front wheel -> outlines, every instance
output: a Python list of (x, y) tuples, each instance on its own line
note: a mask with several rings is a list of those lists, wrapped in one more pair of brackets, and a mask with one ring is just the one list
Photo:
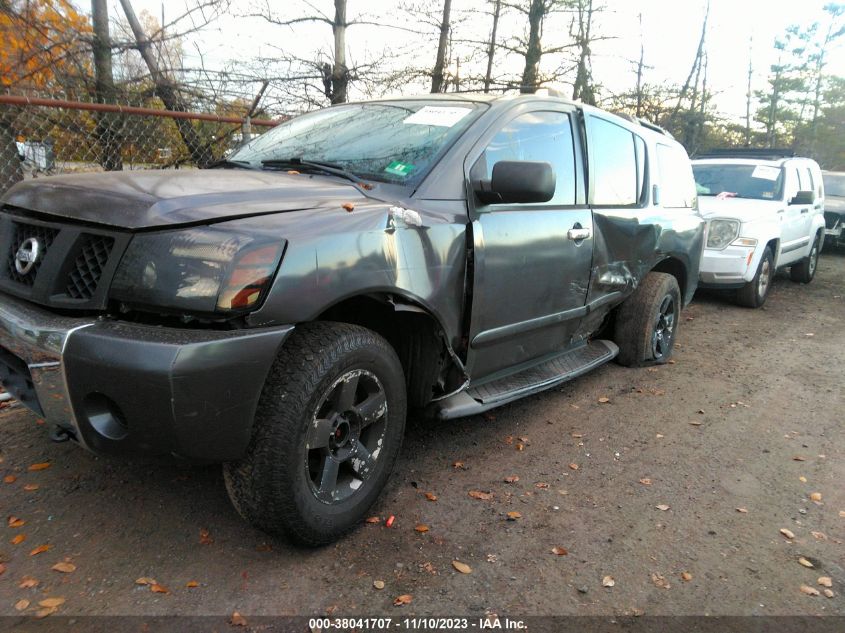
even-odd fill
[(771, 249), (767, 247), (764, 252), (753, 279), (737, 291), (736, 296), (736, 300), (739, 305), (751, 308), (758, 308), (762, 306), (766, 300), (771, 286), (775, 270), (774, 267), (774, 259)]
[(269, 533), (285, 536), (299, 544), (313, 546), (329, 543), (359, 524), (387, 481), (400, 449), (405, 424), (406, 396), (402, 366), (393, 348), (380, 335), (359, 326), (321, 322), (299, 326), (283, 347), (270, 372), (259, 401), (251, 442), (244, 459), (224, 465), (224, 479), (231, 499), (239, 513), (253, 525)]
[(792, 266), (790, 270), (790, 276), (793, 281), (806, 284), (811, 282), (815, 275), (817, 267), (821, 244), (821, 236), (817, 234), (813, 242), (809, 255), (798, 263)]
[(635, 291), (620, 307), (616, 318), (614, 339), (620, 349), (617, 359), (618, 363), (625, 366), (638, 366), (667, 363), (671, 355), (675, 340), (681, 305), (680, 290), (676, 279), (668, 273), (649, 272)]

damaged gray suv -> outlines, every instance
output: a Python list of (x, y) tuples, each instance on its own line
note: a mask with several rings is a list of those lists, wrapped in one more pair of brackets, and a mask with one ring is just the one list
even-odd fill
[(359, 523), (386, 483), (399, 451), (408, 410), (442, 419), (470, 416), (554, 386), (612, 360), (631, 366), (666, 362), (672, 353), (681, 308), (695, 292), (705, 227), (697, 211), (691, 166), (683, 148), (657, 127), (547, 95), (513, 97), (451, 96), (374, 101), (337, 106), (294, 118), (255, 139), (209, 170), (152, 171), (60, 176), (19, 183), (3, 196), (0, 225), (0, 382), (23, 403), (56, 427), (54, 435), (103, 454), (153, 453), (224, 463), (225, 484), (237, 510), (256, 527), (311, 546), (332, 541)]

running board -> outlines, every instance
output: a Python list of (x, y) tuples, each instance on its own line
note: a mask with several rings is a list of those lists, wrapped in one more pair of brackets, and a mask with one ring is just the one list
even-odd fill
[(613, 359), (618, 353), (618, 348), (613, 342), (604, 340), (594, 340), (544, 362), (508, 376), (478, 385), (471, 384), (466, 390), (434, 403), (433, 415), (440, 419), (449, 419), (475, 415), (535, 393), (548, 389), (573, 379)]

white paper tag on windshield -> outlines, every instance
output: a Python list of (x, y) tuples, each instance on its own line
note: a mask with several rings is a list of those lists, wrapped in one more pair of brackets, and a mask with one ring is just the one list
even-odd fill
[(757, 165), (751, 175), (752, 178), (765, 179), (765, 180), (774, 181), (780, 176), (780, 169), (775, 167), (763, 165)]
[(445, 127), (452, 127), (468, 114), (471, 112), (471, 108), (455, 107), (425, 106), (402, 121), (407, 124), (427, 125)]

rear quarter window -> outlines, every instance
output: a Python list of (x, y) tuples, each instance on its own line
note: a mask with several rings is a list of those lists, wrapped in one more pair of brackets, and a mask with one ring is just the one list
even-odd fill
[(591, 187), (590, 204), (594, 206), (635, 206), (640, 203), (645, 185), (645, 144), (638, 136), (624, 127), (597, 117), (591, 116), (588, 120), (588, 142)]

